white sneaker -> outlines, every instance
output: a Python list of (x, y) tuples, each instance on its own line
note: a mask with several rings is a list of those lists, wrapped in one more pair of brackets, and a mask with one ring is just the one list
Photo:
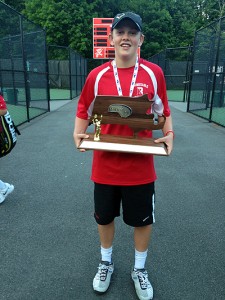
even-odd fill
[(153, 288), (151, 284), (148, 279), (148, 274), (146, 270), (144, 269), (134, 269), (131, 274), (132, 279), (133, 279), (137, 295), (140, 300), (148, 300), (153, 299)]
[(114, 270), (114, 264), (112, 263), (101, 261), (101, 262), (98, 267), (98, 271), (95, 276), (93, 280), (93, 287), (94, 291), (99, 292), (97, 293), (102, 293), (106, 292), (110, 284), (112, 274)]
[(5, 183), (6, 188), (2, 190), (0, 190), (0, 203), (2, 203), (8, 195), (12, 192), (13, 192), (14, 188), (14, 186), (8, 183)]

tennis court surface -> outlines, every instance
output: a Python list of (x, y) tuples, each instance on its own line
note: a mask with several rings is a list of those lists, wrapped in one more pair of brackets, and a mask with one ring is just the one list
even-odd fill
[[(93, 184), (89, 179), (91, 167), (92, 152), (80, 153), (76, 150), (72, 138), (76, 100), (72, 100), (54, 110), (20, 126), (21, 136), (18, 137), (18, 143), (12, 153), (0, 160), (0, 178), (15, 185), (15, 190), (0, 207), (0, 231), (1, 273), (0, 300), (94, 300), (100, 298), (92, 291), (92, 282), (100, 259), (98, 234), (93, 216)], [(222, 300), (225, 296), (225, 258), (224, 254), (225, 244), (225, 220), (224, 216), (225, 206), (225, 128), (221, 127), (185, 112), (184, 106), (171, 103), (176, 137), (173, 154), (169, 157), (155, 157), (158, 179), (156, 186), (156, 221), (146, 266), (155, 292), (154, 299), (161, 300)], [(116, 233), (113, 258), (115, 265), (115, 271), (109, 291), (100, 299), (137, 300), (130, 274), (134, 259), (132, 229), (124, 224), (120, 217), (116, 222)], [(158, 131), (155, 136), (161, 135)]]

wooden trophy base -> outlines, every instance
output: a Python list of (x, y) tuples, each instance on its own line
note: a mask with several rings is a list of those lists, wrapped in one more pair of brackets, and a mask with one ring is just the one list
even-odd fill
[(78, 149), (95, 150), (99, 150), (115, 152), (137, 153), (148, 154), (161, 155), (166, 156), (168, 155), (166, 145), (163, 143), (156, 144), (153, 139), (149, 138), (142, 138), (124, 137), (112, 135), (104, 134), (100, 134), (100, 141), (94, 141), (94, 134), (90, 133), (88, 139), (83, 139)]

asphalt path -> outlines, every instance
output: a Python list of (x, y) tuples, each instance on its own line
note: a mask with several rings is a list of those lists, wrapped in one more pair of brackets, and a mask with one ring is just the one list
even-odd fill
[[(113, 256), (115, 270), (110, 288), (104, 296), (97, 296), (92, 289), (92, 281), (97, 269), (100, 257), (100, 247), (96, 225), (93, 216), (93, 184), (90, 179), (92, 152), (80, 153), (75, 149), (72, 137), (76, 104), (76, 99), (20, 127), (21, 135), (15, 148), (9, 156), (0, 159), (0, 179), (15, 184), (15, 190), (0, 207), (0, 300), (93, 300), (97, 299), (114, 300), (137, 300), (130, 274), (134, 261), (133, 230), (122, 222), (121, 218), (117, 218)], [(169, 157), (155, 157), (158, 178), (156, 185), (156, 218), (146, 266), (149, 272), (149, 276), (154, 288), (155, 299), (162, 300), (225, 300), (225, 129), (185, 112), (171, 104), (176, 136), (173, 154)]]

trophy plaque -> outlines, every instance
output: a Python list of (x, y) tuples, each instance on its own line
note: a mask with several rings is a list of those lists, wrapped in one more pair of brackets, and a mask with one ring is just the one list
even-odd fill
[[(153, 138), (145, 138), (137, 136), (139, 131), (146, 130), (157, 130), (163, 128), (165, 121), (165, 116), (159, 117), (156, 122), (154, 113), (149, 113), (151, 106), (154, 102), (149, 100), (146, 93), (145, 95), (138, 97), (110, 96), (106, 96), (102, 95), (96, 96), (90, 122), (95, 125), (95, 133), (88, 133), (89, 137), (88, 139), (83, 139), (78, 148), (79, 149), (101, 150), (108, 151), (149, 154), (160, 155), (168, 155), (166, 145), (163, 143), (155, 144)], [(123, 136), (107, 134), (101, 134), (101, 124), (112, 124), (127, 125), (133, 130), (134, 134), (133, 136)]]

